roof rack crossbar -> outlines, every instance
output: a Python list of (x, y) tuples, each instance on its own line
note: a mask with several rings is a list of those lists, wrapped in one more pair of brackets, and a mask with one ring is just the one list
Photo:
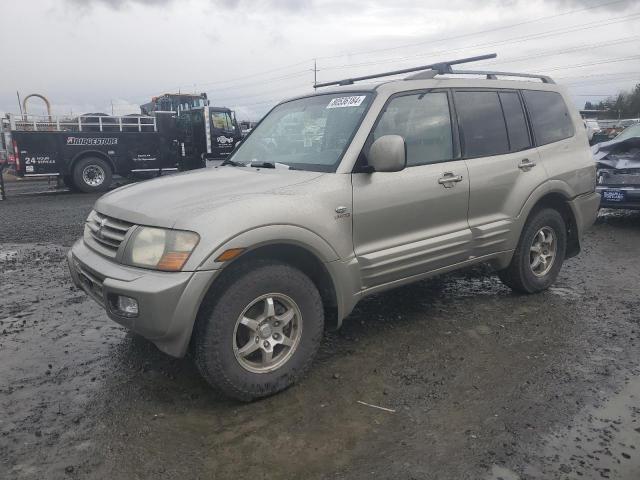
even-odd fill
[(497, 76), (519, 77), (540, 79), (544, 83), (555, 84), (555, 81), (551, 77), (543, 75), (537, 74), (516, 73), (512, 72), (490, 71), (478, 70), (480, 71), (470, 70), (453, 70), (447, 73), (459, 75), (460, 74), (486, 75), (488, 79), (497, 79)]
[(450, 61), (440, 62), (428, 65), (404, 69), (358, 77), (350, 78), (334, 81), (314, 84), (314, 88), (327, 87), (325, 86), (339, 85), (341, 86), (354, 84), (355, 82), (372, 79), (427, 70), (432, 70), (437, 72), (437, 74), (442, 74), (453, 73), (451, 66), (454, 65), (496, 58), (497, 54), (493, 53), (484, 55), (459, 59)]

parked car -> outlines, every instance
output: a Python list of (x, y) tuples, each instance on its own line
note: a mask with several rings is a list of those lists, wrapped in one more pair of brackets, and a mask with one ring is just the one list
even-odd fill
[[(299, 379), (311, 365), (326, 327), (339, 326), (363, 297), (478, 263), (490, 263), (504, 283), (518, 293), (535, 293), (547, 289), (556, 279), (565, 259), (579, 254), (582, 234), (595, 220), (600, 199), (595, 190), (596, 173), (582, 121), (565, 90), (546, 77), (524, 81), (498, 79), (499, 72), (487, 72), (487, 79), (435, 78), (440, 72), (453, 73), (439, 64), (434, 69), (375, 85), (355, 84), (353, 79), (341, 81), (341, 86), (280, 102), (221, 166), (121, 187), (99, 198), (87, 220), (83, 236), (67, 254), (73, 282), (103, 306), (110, 318), (149, 339), (162, 351), (181, 358), (191, 346), (198, 369), (209, 383), (233, 398), (250, 400), (279, 392)], [(313, 141), (290, 141), (303, 138), (312, 128)]]
[(592, 143), (594, 136), (601, 133), (602, 131), (596, 119), (585, 119), (584, 124), (587, 131), (587, 136), (590, 143)]
[(612, 140), (594, 145), (592, 151), (597, 164), (597, 191), (602, 195), (601, 207), (621, 209), (640, 209), (640, 123), (626, 128)]

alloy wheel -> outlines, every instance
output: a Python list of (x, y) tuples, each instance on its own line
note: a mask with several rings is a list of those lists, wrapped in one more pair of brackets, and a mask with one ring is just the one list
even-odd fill
[(532, 244), (530, 248), (530, 267), (534, 275), (541, 277), (545, 276), (551, 269), (555, 261), (557, 250), (557, 244), (555, 232), (551, 227), (545, 226), (538, 231), (533, 238)]
[(235, 357), (243, 368), (254, 373), (268, 373), (278, 369), (290, 359), (300, 342), (302, 330), (302, 316), (299, 308), (293, 299), (283, 294), (271, 293), (259, 297), (254, 300), (245, 308), (236, 321), (233, 337), (233, 349)]

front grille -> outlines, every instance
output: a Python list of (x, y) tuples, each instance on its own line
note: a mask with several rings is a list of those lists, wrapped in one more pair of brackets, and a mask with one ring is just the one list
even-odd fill
[(134, 224), (127, 222), (92, 211), (89, 216), (86, 223), (86, 230), (85, 239), (90, 247), (102, 254), (111, 258), (115, 258), (119, 248), (129, 230)]
[(635, 186), (640, 185), (640, 173), (627, 174), (621, 173), (623, 174), (610, 174), (602, 176), (602, 184), (607, 185), (618, 185), (622, 186), (631, 185)]

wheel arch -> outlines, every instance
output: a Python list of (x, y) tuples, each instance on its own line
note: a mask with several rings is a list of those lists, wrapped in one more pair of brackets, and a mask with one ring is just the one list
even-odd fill
[(563, 216), (567, 230), (567, 248), (565, 258), (570, 258), (577, 255), (581, 249), (576, 214), (573, 209), (573, 205), (571, 201), (572, 196), (564, 187), (562, 183), (543, 190), (534, 192), (520, 214), (521, 221), (519, 232), (520, 234), (530, 216), (542, 208), (551, 208), (556, 210)]
[[(219, 277), (229, 268), (233, 268), (234, 264), (258, 258), (271, 258), (289, 263), (299, 268), (311, 278), (320, 290), (327, 312), (326, 325), (339, 327), (343, 318), (350, 313), (358, 299), (359, 285), (358, 271), (352, 256), (348, 259), (343, 258), (329, 242), (316, 233), (302, 226), (290, 224), (271, 224), (257, 227), (240, 233), (219, 243), (204, 257), (187, 266), (197, 270), (221, 270)], [(215, 261), (222, 253), (233, 248), (245, 249), (240, 256), (231, 261), (222, 263)]]
[(221, 272), (216, 278), (208, 290), (215, 289), (216, 285), (220, 283), (221, 279), (249, 263), (265, 260), (278, 261), (299, 269), (312, 280), (320, 294), (325, 312), (325, 321), (327, 326), (334, 328), (339, 326), (342, 310), (338, 295), (338, 289), (334, 277), (316, 252), (312, 248), (295, 242), (277, 241), (263, 244), (249, 248), (238, 257), (224, 266)]

